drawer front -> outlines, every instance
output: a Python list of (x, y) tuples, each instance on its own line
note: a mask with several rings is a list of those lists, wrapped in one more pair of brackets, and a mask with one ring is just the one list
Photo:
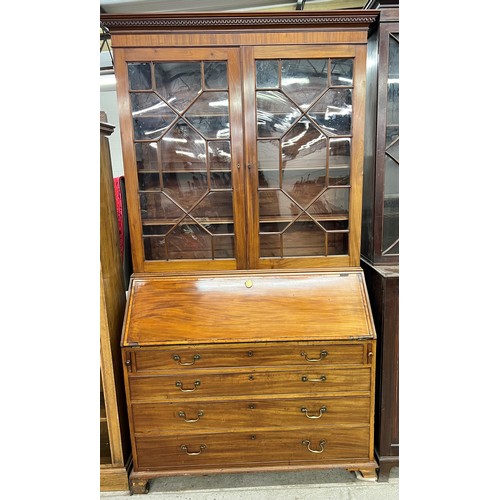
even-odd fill
[(168, 469), (173, 470), (212, 466), (228, 468), (242, 466), (248, 467), (269, 464), (307, 464), (313, 462), (347, 462), (369, 459), (369, 427), (364, 428), (332, 429), (300, 429), (292, 431), (243, 432), (233, 433), (168, 436), (158, 437), (136, 437), (137, 459), (137, 470)]
[(297, 427), (316, 427), (349, 424), (368, 425), (370, 421), (370, 397), (324, 397), (316, 398), (235, 401), (225, 402), (201, 401), (197, 403), (188, 402), (164, 403), (140, 403), (132, 405), (133, 422), (136, 435), (145, 434), (163, 435), (168, 434), (181, 435), (185, 433), (218, 432), (240, 430), (245, 428), (256, 429), (272, 428), (279, 429)]
[(252, 395), (266, 395), (288, 394), (298, 396), (304, 396), (316, 394), (363, 393), (368, 394), (370, 390), (371, 374), (371, 368), (367, 366), (354, 368), (332, 368), (322, 367), (305, 369), (300, 371), (284, 371), (258, 370), (220, 374), (206, 371), (201, 371), (192, 370), (181, 374), (150, 376), (129, 376), (130, 401), (178, 401), (211, 397), (219, 397), (230, 398)]
[(202, 368), (260, 366), (309, 366), (313, 365), (324, 366), (335, 364), (365, 364), (364, 343), (342, 344), (318, 344), (289, 344), (258, 346), (251, 344), (236, 347), (227, 345), (215, 347), (199, 346), (181, 346), (169, 348), (141, 349), (131, 350), (135, 356), (135, 371), (140, 373), (189, 369), (189, 367)]

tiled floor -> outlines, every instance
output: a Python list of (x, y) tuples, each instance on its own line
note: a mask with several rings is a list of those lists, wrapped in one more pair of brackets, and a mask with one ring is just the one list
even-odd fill
[[(234, 474), (222, 474), (203, 476), (180, 476), (150, 480), (149, 494), (140, 498), (160, 500), (308, 500), (397, 500), (399, 496), (399, 468), (393, 468), (388, 482), (379, 482), (359, 480), (354, 474), (342, 469), (314, 471)], [(129, 492), (107, 492), (100, 495), (102, 499), (118, 500), (131, 498)]]

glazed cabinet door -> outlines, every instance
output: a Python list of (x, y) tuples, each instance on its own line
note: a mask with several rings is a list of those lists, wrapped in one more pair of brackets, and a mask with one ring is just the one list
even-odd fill
[(180, 269), (200, 270), (244, 268), (246, 264), (244, 202), (242, 112), (240, 65), (237, 48), (130, 48), (115, 50), (115, 64), (126, 181), (135, 272), (154, 272)]
[(320, 267), (359, 265), (364, 117), (366, 47), (359, 45), (337, 45), (333, 46), (267, 46), (242, 48), (244, 83), (246, 166), (248, 189), (247, 217), (249, 230), (248, 263), (250, 268)]

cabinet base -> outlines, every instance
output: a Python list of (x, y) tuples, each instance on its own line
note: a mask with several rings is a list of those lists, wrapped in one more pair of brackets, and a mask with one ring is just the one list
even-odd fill
[(127, 491), (129, 486), (128, 481), (128, 470), (124, 467), (101, 467), (100, 472), (100, 491), (104, 492), (107, 491)]
[(379, 457), (378, 480), (380, 482), (388, 482), (391, 470), (394, 467), (399, 467), (399, 457)]
[(359, 471), (365, 479), (372, 478), (376, 478), (376, 470), (379, 465), (375, 462), (365, 462), (356, 464), (352, 463), (332, 464), (323, 464), (311, 466), (307, 465), (298, 465), (294, 466), (284, 465), (247, 467), (219, 468), (211, 468), (191, 470), (173, 471), (145, 471), (137, 472), (133, 470), (130, 474), (129, 481), (131, 494), (146, 494), (149, 490), (149, 482), (151, 479), (171, 476), (188, 475), (201, 475), (227, 473), (273, 472), (288, 471), (294, 471), (318, 469), (337, 469), (342, 468), (352, 472)]

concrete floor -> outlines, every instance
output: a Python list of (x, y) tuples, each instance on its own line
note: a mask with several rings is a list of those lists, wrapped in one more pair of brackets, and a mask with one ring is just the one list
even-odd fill
[[(150, 480), (149, 494), (137, 498), (157, 500), (318, 500), (399, 500), (399, 468), (393, 468), (388, 483), (360, 480), (354, 474), (342, 469), (313, 471), (262, 473), (222, 474), (203, 476), (177, 476)], [(104, 499), (115, 500), (130, 499), (130, 492), (102, 492), (100, 496)]]

